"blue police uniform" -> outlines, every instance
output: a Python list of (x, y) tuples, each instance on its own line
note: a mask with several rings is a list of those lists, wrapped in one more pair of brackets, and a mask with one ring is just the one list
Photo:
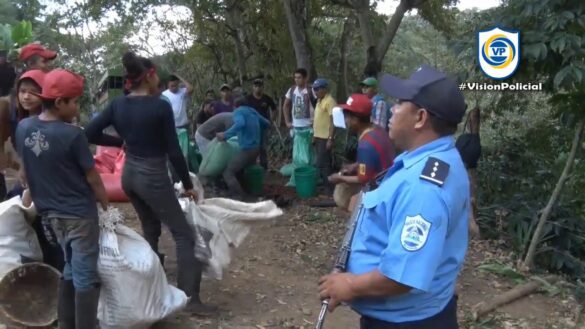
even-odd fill
[(367, 193), (363, 196), (361, 213), (354, 236), (347, 271), (357, 275), (377, 270), (390, 279), (412, 288), (408, 293), (386, 298), (353, 300), (351, 307), (362, 316), (392, 323), (417, 321), (430, 318), (440, 313), (454, 299), (456, 279), (464, 261), (468, 240), (469, 190), (467, 173), (454, 143), (453, 136), (445, 136), (413, 150), (399, 155), (377, 189)]

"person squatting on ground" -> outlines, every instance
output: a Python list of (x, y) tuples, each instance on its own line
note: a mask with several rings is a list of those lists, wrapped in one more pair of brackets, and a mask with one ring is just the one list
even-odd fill
[(391, 106), (385, 101), (384, 97), (378, 90), (378, 79), (370, 77), (362, 81), (360, 84), (362, 88), (362, 92), (370, 98), (373, 105), (371, 116), (371, 122), (381, 128), (387, 131), (388, 129), (388, 122), (391, 116)]
[(333, 190), (328, 180), (332, 170), (332, 154), (334, 142), (334, 136), (335, 128), (333, 124), (332, 113), (333, 109), (336, 105), (336, 102), (329, 92), (328, 83), (327, 79), (318, 79), (313, 82), (312, 88), (317, 98), (317, 104), (315, 109), (313, 127), (314, 134), (313, 139), (314, 150), (316, 157), (315, 166), (317, 167), (321, 183), (325, 186), (327, 194), (331, 194)]
[(229, 189), (230, 197), (245, 201), (248, 197), (238, 181), (238, 177), (247, 166), (255, 164), (260, 152), (261, 138), (262, 130), (270, 127), (270, 122), (255, 110), (247, 105), (245, 97), (241, 96), (235, 100), (236, 109), (233, 113), (233, 124), (227, 131), (218, 133), (216, 136), (219, 141), (224, 141), (237, 135), (240, 150), (232, 159), (223, 173), (223, 178)]
[(20, 174), (22, 184), (29, 187), (32, 198), (38, 212), (41, 216), (50, 238), (58, 241), (64, 252), (66, 262), (59, 287), (58, 317), (60, 328), (95, 328), (100, 287), (97, 265), (99, 250), (99, 235), (97, 199), (104, 210), (109, 206), (105, 189), (97, 171), (89, 145), (83, 130), (69, 123), (77, 116), (79, 108), (79, 100), (83, 93), (83, 78), (67, 70), (53, 70), (45, 76), (42, 92), (39, 97), (43, 99), (44, 110), (40, 115), (25, 119), (19, 123), (16, 133), (16, 148), (23, 163)]
[(349, 201), (349, 196), (355, 194), (364, 187), (366, 183), (372, 180), (379, 174), (391, 166), (395, 157), (395, 153), (393, 144), (390, 139), (387, 132), (370, 121), (372, 108), (372, 104), (366, 95), (359, 94), (353, 94), (346, 102), (334, 110), (334, 116), (344, 116), (337, 121), (341, 123), (341, 128), (347, 128), (350, 133), (358, 136), (357, 158), (357, 162), (343, 167), (340, 172), (329, 176), (329, 182), (333, 184), (337, 184), (336, 189), (346, 189), (350, 192), (340, 193), (335, 194), (347, 194), (342, 198), (335, 198), (339, 207), (346, 208)]
[(469, 184), (465, 167), (456, 149), (453, 136), (465, 112), (466, 104), (456, 81), (425, 64), (405, 81), (385, 74), (382, 80), (384, 91), (399, 100), (390, 119), (390, 137), (403, 152), (395, 160), (394, 164), (382, 179), (377, 189), (365, 194), (361, 201), (356, 231), (351, 246), (347, 273), (325, 275), (320, 280), (320, 298), (331, 298), (329, 310), (333, 311), (340, 302), (348, 302), (361, 317), (361, 329), (458, 329), (457, 312), (456, 279), (462, 267), (468, 243)]
[[(159, 79), (154, 65), (151, 60), (137, 56), (132, 53), (126, 53), (122, 60), (125, 69), (126, 83), (131, 91), (128, 95), (114, 99), (105, 110), (86, 127), (86, 133), (90, 142), (99, 145), (120, 147), (125, 143), (127, 150), (126, 159), (122, 179), (122, 185), (136, 211), (141, 222), (144, 237), (154, 251), (160, 256), (163, 263), (164, 257), (159, 253), (158, 244), (161, 233), (161, 223), (167, 225), (176, 243), (177, 263), (178, 267), (177, 286), (191, 298), (188, 308), (191, 312), (202, 315), (208, 315), (215, 312), (215, 308), (201, 303), (199, 295), (203, 266), (194, 256), (195, 237), (177, 199), (172, 182), (168, 175), (167, 158), (171, 162), (180, 178), (186, 191), (186, 195), (197, 200), (197, 195), (193, 188), (186, 161), (179, 147), (172, 108), (166, 101), (160, 99), (156, 94)], [(102, 134), (103, 130), (112, 124), (122, 139)]]
[[(255, 109), (258, 113), (271, 122), (276, 110), (276, 104), (272, 98), (264, 93), (264, 81), (261, 79), (255, 79), (253, 82), (253, 92), (248, 96), (246, 101), (249, 106)], [(262, 134), (260, 152), (260, 164), (265, 170), (268, 169), (268, 162), (267, 151), (268, 135), (266, 130), (262, 130)]]

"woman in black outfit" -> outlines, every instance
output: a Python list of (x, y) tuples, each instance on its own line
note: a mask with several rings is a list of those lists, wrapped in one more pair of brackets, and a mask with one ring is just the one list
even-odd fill
[[(161, 232), (161, 222), (168, 226), (175, 241), (178, 267), (177, 286), (192, 298), (188, 307), (193, 313), (201, 315), (210, 315), (215, 311), (214, 307), (202, 304), (199, 296), (202, 271), (202, 264), (195, 258), (194, 251), (195, 242), (191, 227), (181, 209), (170, 178), (167, 164), (169, 159), (180, 178), (186, 191), (186, 195), (197, 200), (197, 195), (193, 188), (186, 162), (181, 152), (175, 128), (174, 117), (170, 104), (157, 96), (159, 80), (154, 64), (148, 59), (136, 56), (132, 53), (126, 53), (123, 57), (123, 63), (126, 73), (126, 86), (131, 93), (113, 100), (105, 110), (86, 127), (86, 134), (91, 143), (106, 146), (121, 146), (125, 143), (127, 149), (126, 159), (122, 179), (123, 188), (137, 212), (141, 222), (145, 239), (159, 256), (158, 243)], [(103, 134), (102, 130), (112, 124), (122, 139)]]

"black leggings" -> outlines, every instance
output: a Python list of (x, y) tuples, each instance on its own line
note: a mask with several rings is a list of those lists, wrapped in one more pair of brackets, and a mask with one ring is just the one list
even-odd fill
[(195, 243), (195, 236), (180, 206), (168, 173), (166, 158), (140, 158), (127, 154), (122, 180), (123, 189), (129, 198), (137, 213), (141, 222), (144, 238), (158, 255), (158, 244), (161, 233), (161, 222), (169, 228), (176, 245), (177, 263), (178, 267), (177, 282), (178, 288), (182, 290), (190, 297), (199, 293), (202, 270), (202, 265), (195, 257), (194, 249)]
[(457, 296), (454, 296), (443, 310), (436, 315), (429, 318), (417, 321), (398, 323), (391, 323), (363, 316), (360, 322), (360, 328), (363, 329), (458, 329), (457, 314)]

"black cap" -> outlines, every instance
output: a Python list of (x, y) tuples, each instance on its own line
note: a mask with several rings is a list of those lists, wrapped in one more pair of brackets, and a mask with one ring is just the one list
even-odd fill
[(264, 83), (262, 79), (258, 78), (259, 79), (255, 79), (253, 82), (253, 85), (257, 85), (260, 86), (264, 85)]
[(385, 93), (400, 100), (406, 101), (410, 101), (427, 110), (439, 118), (452, 123), (461, 123), (466, 110), (466, 106), (463, 95), (459, 89), (457, 82), (452, 78), (441, 72), (427, 65), (423, 65), (416, 71), (412, 74), (408, 80), (403, 80), (388, 74), (384, 75), (381, 80), (381, 87)]

